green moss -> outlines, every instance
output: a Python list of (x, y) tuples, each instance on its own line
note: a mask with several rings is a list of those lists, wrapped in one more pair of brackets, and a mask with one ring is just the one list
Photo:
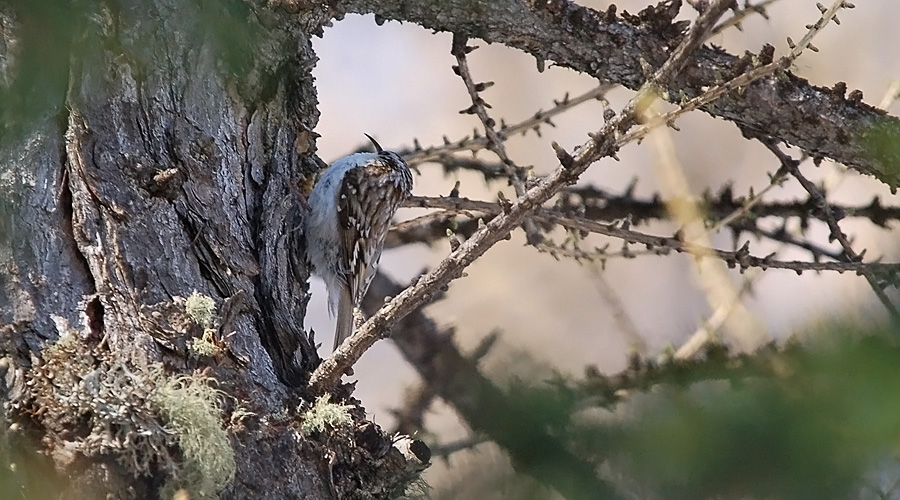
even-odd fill
[(900, 128), (895, 120), (885, 117), (878, 120), (871, 126), (863, 130), (859, 135), (859, 140), (871, 158), (878, 162), (879, 168), (874, 174), (894, 191), (900, 186)]
[(74, 332), (69, 331), (62, 335), (54, 342), (47, 344), (45, 348), (51, 356), (70, 349), (80, 341)]
[(66, 447), (87, 457), (111, 456), (137, 476), (152, 474), (159, 466), (171, 471), (176, 462), (169, 452), (177, 444), (172, 434), (163, 429), (156, 411), (149, 402), (149, 396), (155, 389), (155, 380), (148, 376), (146, 371), (81, 342), (75, 333), (66, 333), (56, 342), (46, 346), (40, 354), (41, 360), (27, 374), (28, 404), (39, 424), (48, 429), (76, 429), (79, 437), (66, 442)]
[(300, 431), (302, 435), (308, 436), (316, 432), (322, 432), (328, 427), (335, 428), (346, 426), (352, 423), (352, 418), (349, 411), (354, 407), (347, 405), (342, 405), (330, 402), (330, 396), (326, 394), (317, 398), (314, 405), (304, 416), (301, 424)]
[[(220, 402), (221, 391), (215, 388), (213, 379), (196, 375), (168, 376), (161, 364), (149, 365), (134, 363), (82, 342), (74, 332), (68, 332), (42, 350), (39, 361), (26, 373), (27, 409), (40, 425), (52, 431), (51, 437), (63, 429), (68, 437), (64, 443), (47, 442), (54, 446), (63, 446), (66, 453), (77, 453), (87, 457), (112, 456), (136, 477), (157, 475), (162, 471), (170, 475), (160, 494), (162, 498), (171, 499), (178, 490), (185, 490), (193, 500), (215, 498), (234, 477), (236, 467), (230, 440), (224, 429), (225, 422)], [(192, 306), (202, 321), (212, 321), (212, 300), (195, 294)], [(214, 329), (206, 328), (203, 337), (191, 346), (199, 353), (210, 347), (214, 353), (217, 348), (213, 340)]]

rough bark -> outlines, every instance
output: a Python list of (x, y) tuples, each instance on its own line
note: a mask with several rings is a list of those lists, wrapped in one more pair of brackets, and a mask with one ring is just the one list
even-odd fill
[[(298, 389), (319, 361), (312, 338), (301, 328), (307, 302), (305, 262), (299, 257), (300, 181), (318, 169), (312, 131), (318, 115), (311, 72), (315, 59), (308, 35), (321, 13), (310, 7), (290, 20), (262, 7), (251, 9), (246, 3), (178, 0), (138, 0), (118, 2), (83, 2), (73, 10), (71, 46), (57, 47), (67, 75), (53, 96), (57, 103), (23, 124), (21, 137), (4, 134), (3, 173), (15, 184), (5, 189), (0, 306), (6, 385), (4, 399), (15, 426), (28, 428), (22, 443), (36, 435), (55, 466), (68, 480), (62, 497), (81, 498), (101, 491), (117, 498), (153, 498), (186, 452), (151, 420), (152, 387), (183, 373), (213, 377), (224, 394), (224, 424), (234, 452), (236, 478), (223, 493), (224, 498), (322, 498), (385, 495), (402, 482), (406, 461), (381, 430), (364, 421), (361, 408), (354, 411), (358, 423), (338, 433), (344, 444), (324, 444), (331, 437), (302, 437), (297, 431), (303, 394)], [(196, 291), (216, 301), (212, 353), (200, 354), (190, 349), (205, 333), (184, 314), (184, 298)], [(3, 12), (5, 60), (14, 60), (24, 17), (13, 6)], [(122, 416), (100, 416), (95, 407), (66, 406), (79, 391), (107, 394)], [(142, 443), (148, 448), (140, 459), (130, 460), (116, 445)], [(216, 493), (208, 490), (191, 492), (196, 499)], [(165, 367), (162, 379), (154, 369), (156, 362)], [(99, 421), (107, 428), (89, 427)]]

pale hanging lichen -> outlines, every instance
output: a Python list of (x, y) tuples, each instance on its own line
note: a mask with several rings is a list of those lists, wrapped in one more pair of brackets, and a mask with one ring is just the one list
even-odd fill
[(162, 491), (162, 498), (168, 498), (177, 490), (183, 488), (190, 492), (192, 498), (216, 498), (218, 494), (234, 477), (236, 466), (229, 438), (222, 426), (220, 399), (221, 392), (209, 385), (212, 379), (198, 376), (164, 377), (160, 368), (157, 376), (159, 383), (150, 398), (164, 420), (166, 428), (173, 432), (182, 451), (183, 459)]
[(48, 345), (33, 360), (34, 368), (25, 374), (29, 394), (24, 402), (11, 404), (12, 410), (33, 415), (52, 434), (62, 430), (81, 429), (78, 433), (68, 432), (46, 442), (55, 444), (51, 451), (57, 459), (74, 461), (79, 455), (88, 457), (111, 456), (137, 477), (163, 470), (170, 476), (160, 495), (169, 499), (179, 488), (188, 491), (193, 499), (214, 499), (234, 477), (236, 467), (231, 443), (225, 431), (220, 399), (221, 392), (213, 386), (214, 379), (198, 375), (167, 375), (162, 365), (137, 365), (81, 341), (75, 334), (67, 333), (56, 342)]

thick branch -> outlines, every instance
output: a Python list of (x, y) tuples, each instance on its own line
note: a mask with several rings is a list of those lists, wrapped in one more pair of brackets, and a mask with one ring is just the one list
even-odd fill
[[(637, 89), (647, 80), (646, 63), (652, 68), (661, 67), (683, 36), (682, 25), (671, 21), (681, 5), (677, 1), (648, 9), (639, 16), (617, 15), (614, 6), (603, 13), (562, 0), (536, 2), (527, 0), (492, 0), (407, 3), (378, 0), (349, 0), (337, 3), (340, 10), (356, 13), (375, 13), (378, 18), (414, 22), (432, 30), (446, 31), (508, 45), (534, 55), (541, 69), (547, 60), (606, 81)], [(883, 124), (889, 129), (900, 129), (900, 120), (862, 102), (859, 91), (845, 97), (846, 85), (838, 82), (833, 89), (817, 87), (789, 72), (764, 78), (738, 92), (729, 92), (717, 101), (702, 108), (706, 112), (733, 122), (746, 130), (755, 130), (797, 147), (816, 158), (829, 157), (861, 172), (875, 176), (892, 187), (900, 186), (900, 171), (889, 166), (888, 159), (874, 157), (860, 140), (874, 125)], [(703, 47), (693, 52), (683, 72), (668, 85), (670, 99), (694, 98), (708, 88), (745, 71), (755, 56), (738, 57), (715, 48)]]

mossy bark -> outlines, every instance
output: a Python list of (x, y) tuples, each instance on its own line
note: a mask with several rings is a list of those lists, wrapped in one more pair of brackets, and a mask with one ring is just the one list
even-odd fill
[[(297, 256), (297, 225), (302, 217), (297, 186), (317, 169), (312, 132), (318, 115), (311, 71), (314, 59), (306, 26), (316, 25), (313, 11), (286, 16), (241, 2), (188, 0), (98, 1), (13, 3), (1, 9), (4, 98), (25, 87), (19, 84), (37, 45), (28, 45), (36, 28), (57, 44), (34, 74), (59, 76), (23, 93), (35, 99), (14, 116), (7, 107), (0, 154), (5, 182), (2, 205), (0, 324), (7, 386), (4, 397), (11, 418), (28, 428), (30, 437), (44, 437), (41, 447), (64, 477), (64, 497), (79, 498), (89, 492), (109, 492), (116, 498), (145, 498), (165, 482), (164, 471), (137, 477), (112, 456), (75, 456), (64, 449), (83, 439), (75, 421), (58, 422), (60, 432), (44, 432), (35, 425), (53, 426), (45, 413), (30, 421), (27, 412), (40, 410), (27, 383), (43, 363), (43, 349), (65, 333), (75, 333), (82, 349), (121, 360), (136, 371), (161, 362), (171, 374), (205, 370), (226, 394), (223, 427), (234, 409), (252, 412), (229, 429), (237, 464), (237, 479), (222, 493), (225, 498), (330, 498), (331, 478), (310, 446), (297, 443), (291, 425), (266, 425), (264, 417), (297, 407), (303, 396), (298, 390), (319, 360), (311, 340), (301, 329), (307, 301), (305, 264)], [(199, 334), (195, 327), (173, 320), (176, 310), (165, 306), (196, 291), (214, 299), (218, 309), (216, 337), (221, 343), (221, 357), (190, 357), (181, 347)], [(68, 19), (51, 19), (63, 8)]]

